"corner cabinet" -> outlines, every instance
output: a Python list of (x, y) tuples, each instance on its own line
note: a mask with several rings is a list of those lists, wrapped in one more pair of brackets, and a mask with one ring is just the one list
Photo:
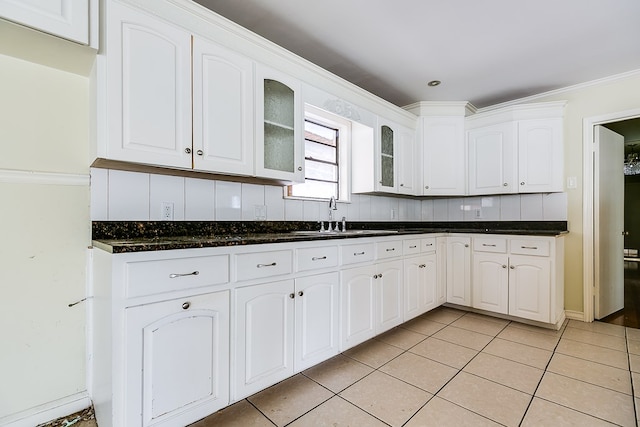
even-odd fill
[(293, 182), (304, 182), (304, 109), (301, 96), (301, 82), (279, 71), (263, 66), (256, 66), (255, 99), (256, 138), (255, 155), (256, 175), (264, 177)]
[(467, 139), (469, 158), (469, 195), (493, 194), (557, 192), (563, 191), (563, 114), (564, 102), (554, 102), (518, 106), (503, 112), (484, 113), (467, 119)]
[(191, 33), (139, 10), (111, 1), (106, 6), (107, 13), (106, 22), (106, 95), (107, 102), (106, 145), (97, 155), (108, 159), (181, 168), (192, 168), (191, 145)]
[(466, 195), (466, 172), (467, 168), (464, 132), (464, 117), (444, 116), (440, 117), (419, 117), (419, 132), (421, 136), (422, 158), (422, 183), (420, 195)]

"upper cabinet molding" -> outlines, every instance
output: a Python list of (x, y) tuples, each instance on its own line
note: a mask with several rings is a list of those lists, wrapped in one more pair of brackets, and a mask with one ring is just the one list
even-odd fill
[(555, 101), (553, 102), (535, 103), (518, 105), (492, 110), (480, 112), (466, 118), (466, 128), (470, 129), (492, 125), (509, 121), (529, 120), (538, 119), (545, 119), (553, 117), (563, 117), (565, 107), (568, 101)]

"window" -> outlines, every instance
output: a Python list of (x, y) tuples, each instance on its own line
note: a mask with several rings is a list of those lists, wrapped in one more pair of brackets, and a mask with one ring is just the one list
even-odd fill
[(346, 167), (348, 163), (347, 148), (349, 144), (350, 132), (350, 123), (341, 117), (307, 106), (305, 117), (305, 183), (287, 186), (287, 196), (298, 198), (328, 199), (333, 197), (339, 200), (348, 200), (348, 188), (347, 181), (348, 172)]

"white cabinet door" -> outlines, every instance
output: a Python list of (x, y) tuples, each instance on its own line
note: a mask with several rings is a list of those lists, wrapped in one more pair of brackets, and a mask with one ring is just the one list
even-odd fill
[(299, 372), (339, 353), (339, 337), (340, 331), (339, 327), (340, 311), (339, 276), (336, 272), (295, 279), (295, 371)]
[(557, 117), (552, 119), (522, 120), (518, 123), (518, 144), (519, 160), (518, 164), (519, 188), (519, 193), (531, 193), (563, 191), (563, 168), (562, 119)]
[(516, 143), (517, 131), (517, 126), (515, 122), (508, 122), (471, 130), (468, 133), (469, 173), (469, 194), (491, 194), (514, 193), (518, 192), (517, 177), (518, 155)]
[(421, 121), (422, 147), (422, 187), (420, 195), (466, 195), (466, 171), (467, 170), (464, 127), (464, 117), (422, 117)]
[(438, 305), (437, 284), (437, 258), (436, 253), (409, 258), (404, 260), (404, 321), (409, 320), (434, 308)]
[(397, 190), (399, 194), (416, 195), (417, 190), (416, 179), (416, 172), (418, 164), (416, 160), (415, 132), (411, 130), (400, 127), (398, 130), (397, 142), (398, 160), (398, 186)]
[(193, 155), (194, 169), (199, 170), (241, 175), (253, 175), (254, 170), (253, 146), (254, 142), (253, 93), (253, 62), (248, 58), (235, 53), (213, 43), (198, 37), (193, 37)]
[(133, 307), (125, 310), (125, 343), (126, 376), (123, 400), (125, 407), (126, 426), (166, 426), (187, 425), (227, 405), (229, 401), (229, 291), (215, 293)]
[(473, 297), (472, 299), (474, 308), (481, 309), (504, 314), (508, 313), (509, 274), (508, 269), (509, 257), (505, 254), (501, 254), (474, 252), (473, 257)]
[(509, 270), (509, 314), (515, 316), (547, 323), (554, 321), (551, 317), (551, 262), (549, 258), (530, 256), (511, 256)]
[(385, 192), (396, 193), (398, 188), (398, 140), (399, 134), (397, 125), (379, 117), (376, 133), (376, 177), (375, 190), (381, 192)]
[(89, 44), (89, 0), (0, 0), (0, 17), (10, 20), (41, 31), (86, 45)]
[(114, 2), (109, 2), (107, 6), (107, 85), (108, 101), (107, 110), (108, 138), (105, 156), (109, 159), (171, 167), (192, 168), (191, 145), (191, 37), (190, 33), (147, 14)]
[(235, 374), (233, 399), (237, 400), (252, 394), (288, 377), (293, 374), (294, 304), (294, 280), (281, 281), (239, 288), (235, 290)]
[(294, 182), (304, 182), (304, 109), (301, 99), (301, 82), (286, 74), (257, 64), (256, 68), (255, 91), (255, 116), (256, 124), (255, 157), (256, 175), (260, 177), (271, 178)]
[(376, 317), (375, 332), (378, 334), (388, 330), (402, 323), (403, 319), (403, 264), (401, 260), (378, 263), (375, 267), (378, 277), (375, 284), (376, 296)]
[(342, 270), (341, 275), (342, 315), (341, 319), (342, 329), (342, 335), (341, 352), (371, 338), (375, 335), (375, 318), (376, 302), (375, 281), (378, 279), (374, 279), (375, 270), (373, 266), (362, 267)]
[(437, 265), (436, 268), (436, 307), (445, 303), (447, 299), (447, 237), (437, 237), (436, 242), (437, 247), (436, 258)]
[(470, 244), (470, 238), (466, 237), (451, 236), (447, 238), (447, 275), (446, 279), (447, 297), (447, 302), (465, 306), (471, 306), (471, 260), (470, 255), (471, 251)]

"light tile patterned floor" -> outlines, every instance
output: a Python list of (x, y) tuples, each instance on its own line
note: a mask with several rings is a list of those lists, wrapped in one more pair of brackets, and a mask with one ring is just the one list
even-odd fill
[(196, 423), (191, 427), (232, 426), (405, 426), (409, 427), (448, 426), (636, 426), (640, 403), (640, 330), (596, 322), (588, 323), (569, 320), (559, 332), (447, 308), (441, 307), (231, 406)]

